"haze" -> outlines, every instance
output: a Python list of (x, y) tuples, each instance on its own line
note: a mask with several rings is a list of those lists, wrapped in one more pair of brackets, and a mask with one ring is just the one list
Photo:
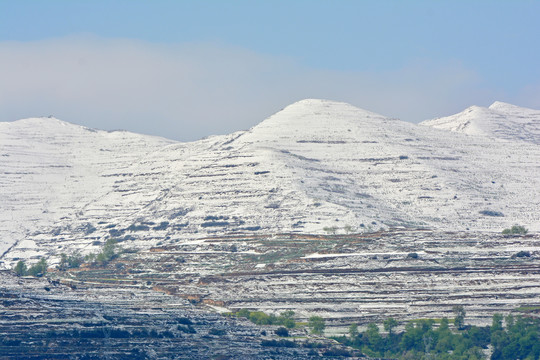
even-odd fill
[(186, 141), (248, 128), (287, 105), (303, 98), (323, 98), (344, 101), (368, 110), (414, 122), (455, 113), (473, 104), (486, 106), (497, 100), (533, 108), (540, 108), (540, 52), (535, 39), (540, 30), (536, 17), (540, 10), (540, 1), (507, 2), (467, 1), (428, 2), (366, 1), (225, 2), (217, 1), (114, 1), (46, 1), (1, 1), (0, 6), (0, 121), (11, 121), (28, 117), (52, 115), (66, 121), (105, 130), (122, 129)]

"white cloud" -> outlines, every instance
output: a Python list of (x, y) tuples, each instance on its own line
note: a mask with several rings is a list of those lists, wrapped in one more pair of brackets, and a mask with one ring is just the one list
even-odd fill
[(425, 119), (457, 112), (472, 104), (487, 105), (494, 100), (495, 93), (482, 88), (480, 79), (458, 62), (435, 64), (428, 61), (419, 61), (399, 69), (382, 73), (344, 72), (307, 68), (292, 59), (254, 53), (244, 49), (214, 44), (157, 45), (138, 41), (119, 39), (109, 40), (88, 36), (76, 36), (44, 41), (23, 43), (7, 42), (0, 43), (0, 121), (10, 121), (25, 117), (53, 115), (63, 120), (103, 129), (122, 129), (184, 140), (192, 140), (211, 134), (221, 134), (251, 127), (276, 111), (292, 102), (305, 98), (326, 98), (349, 102), (357, 106), (389, 116), (417, 122)]

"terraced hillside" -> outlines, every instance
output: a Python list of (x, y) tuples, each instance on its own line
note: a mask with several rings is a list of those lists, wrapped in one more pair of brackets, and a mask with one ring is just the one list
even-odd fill
[[(237, 232), (246, 234), (303, 233), (325, 234), (327, 230), (365, 232), (396, 227), (435, 229), (446, 231), (481, 231), (496, 232), (517, 223), (535, 231), (540, 230), (540, 147), (536, 142), (522, 141), (519, 132), (506, 131), (504, 139), (488, 136), (473, 136), (394, 120), (342, 103), (323, 100), (303, 100), (288, 107), (249, 130), (188, 143), (178, 143), (133, 134), (100, 132), (49, 119), (0, 124), (0, 182), (0, 194), (5, 201), (0, 202), (0, 240), (3, 251), (0, 267), (11, 268), (18, 257), (34, 261), (42, 255), (57, 260), (59, 254), (77, 249), (85, 253), (96, 250), (109, 236), (129, 241), (134, 249), (147, 249), (158, 244), (174, 244), (194, 239)], [(523, 108), (528, 131), (533, 134), (538, 124)]]
[(96, 284), (81, 284), (69, 287), (58, 282), (40, 279), (16, 278), (3, 271), (0, 275), (0, 358), (7, 360), (54, 359), (256, 359), (310, 359), (329, 349), (341, 347), (323, 338), (315, 339), (306, 338), (305, 331), (301, 329), (295, 332), (303, 338), (287, 341), (288, 346), (276, 346), (271, 342), (280, 341), (274, 333), (275, 326), (259, 327), (243, 319), (230, 318), (198, 309), (186, 300), (158, 292), (124, 284), (113, 288)]
[(287, 310), (295, 311), (297, 319), (303, 321), (313, 315), (323, 316), (338, 332), (353, 321), (363, 325), (389, 317), (405, 320), (428, 318), (452, 317), (452, 306), (463, 305), (467, 312), (468, 322), (485, 324), (489, 323), (494, 312), (511, 312), (523, 306), (540, 306), (540, 239), (539, 235), (519, 236), (486, 235), (481, 233), (467, 233), (396, 230), (388, 232), (328, 236), (287, 234), (268, 236), (232, 236), (202, 239), (172, 246), (159, 247), (124, 255), (106, 268), (87, 268), (57, 274), (66, 282), (78, 286), (82, 284), (98, 284), (113, 287), (129, 285), (167, 293), (207, 308), (223, 311), (236, 311), (243, 308), (277, 314)]

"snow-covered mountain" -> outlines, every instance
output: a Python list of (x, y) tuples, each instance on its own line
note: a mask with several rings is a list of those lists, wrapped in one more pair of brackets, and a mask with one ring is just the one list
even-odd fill
[(108, 237), (120, 238), (128, 246), (149, 246), (232, 232), (253, 233), (298, 232), (314, 233), (375, 230), (381, 228), (406, 226), (453, 230), (499, 231), (517, 222), (534, 231), (540, 230), (540, 157), (538, 112), (497, 102), (484, 112), (499, 112), (522, 126), (506, 126), (504, 132), (496, 131), (500, 126), (488, 127), (492, 123), (503, 124), (502, 119), (481, 115), (480, 109), (471, 123), (486, 124), (476, 136), (436, 129), (438, 121), (451, 130), (464, 123), (460, 114), (448, 121), (434, 120), (421, 126), (384, 117), (343, 103), (323, 100), (304, 100), (291, 105), (249, 130), (188, 143), (178, 143), (164, 139), (122, 132), (97, 131), (51, 119), (32, 119), (0, 124), (0, 243), (6, 264), (17, 258), (59, 253), (73, 248), (92, 249)]
[(62, 223), (64, 219), (72, 217), (84, 209), (87, 204), (95, 201), (114, 189), (117, 177), (108, 175), (120, 172), (138, 162), (138, 158), (174, 142), (169, 140), (122, 131), (106, 132), (75, 125), (52, 118), (32, 118), (11, 122), (0, 123), (0, 255), (16, 242), (23, 242), (32, 234)]
[(487, 108), (478, 106), (472, 106), (460, 113), (450, 116), (425, 121), (419, 124), (421, 125), (473, 135), (478, 135), (492, 137), (514, 141), (519, 140), (540, 144), (540, 111), (521, 107), (497, 101)]

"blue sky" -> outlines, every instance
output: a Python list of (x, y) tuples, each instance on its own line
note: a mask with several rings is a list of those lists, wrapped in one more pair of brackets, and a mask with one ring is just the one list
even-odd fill
[(182, 140), (192, 140), (212, 134), (221, 134), (251, 127), (284, 106), (301, 99), (314, 97), (345, 101), (368, 110), (414, 122), (458, 112), (473, 104), (486, 106), (497, 100), (540, 109), (540, 21), (540, 1), (292, 1), (99, 1), (54, 1), (0, 0), (0, 121), (10, 121), (26, 117), (52, 115), (66, 121), (104, 129), (120, 128)]

